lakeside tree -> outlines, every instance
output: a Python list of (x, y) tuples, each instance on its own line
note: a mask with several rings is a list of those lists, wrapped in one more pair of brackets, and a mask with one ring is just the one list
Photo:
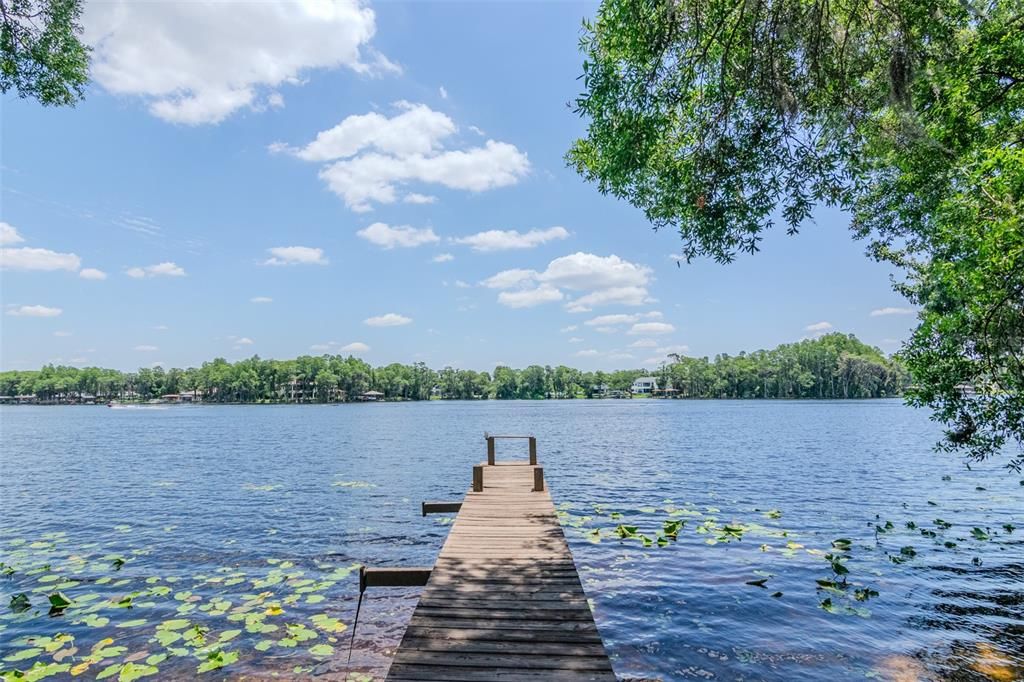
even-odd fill
[(603, 0), (594, 22), (585, 22), (582, 39), (584, 91), (576, 101), (576, 112), (588, 121), (587, 134), (568, 151), (567, 161), (601, 190), (641, 207), (654, 227), (678, 230), (686, 260), (706, 256), (724, 264), (756, 250), (764, 233), (778, 220), (793, 234), (820, 204), (849, 210), (855, 237), (867, 240), (870, 256), (897, 265), (906, 276), (895, 288), (920, 308), (919, 325), (900, 354), (914, 381), (906, 394), (911, 404), (928, 407), (949, 429), (941, 447), (980, 460), (1015, 442), (1019, 449), (1009, 466), (1024, 465), (1024, 228), (1020, 210), (1024, 191), (1024, 4), (1002, 0), (894, 0), (885, 4), (851, 0)]
[(45, 105), (73, 105), (83, 97), (84, 88), (88, 81), (89, 57), (90, 49), (80, 39), (82, 28), (79, 22), (82, 10), (82, 0), (0, 0), (0, 92), (6, 93), (13, 88), (21, 98), (33, 98)]
[[(323, 355), (284, 360), (262, 359), (257, 356), (231, 363), (221, 357), (189, 369), (142, 368), (135, 372), (48, 365), (37, 371), (11, 371), (0, 373), (0, 396), (33, 396), (46, 401), (76, 401), (84, 394), (106, 399), (154, 399), (170, 394), (199, 393), (206, 402), (239, 403), (330, 403), (355, 399), (373, 389), (389, 400), (472, 399), (504, 399), (587, 398), (627, 392), (635, 379), (652, 373), (644, 369), (586, 372), (565, 366), (530, 366), (521, 370), (499, 365), (492, 374), (448, 367), (435, 372), (423, 363), (408, 365), (396, 363), (376, 368), (355, 357)], [(901, 394), (907, 379), (903, 366), (852, 336), (833, 332), (820, 338), (734, 356), (719, 354), (712, 359), (672, 356), (654, 373), (662, 388), (671, 388), (682, 398), (876, 398)]]

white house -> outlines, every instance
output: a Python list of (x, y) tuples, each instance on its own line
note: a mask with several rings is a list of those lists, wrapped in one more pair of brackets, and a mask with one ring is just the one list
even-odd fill
[(636, 394), (651, 394), (658, 389), (656, 378), (647, 376), (649, 377), (640, 377), (635, 380), (634, 381), (631, 388), (631, 393)]

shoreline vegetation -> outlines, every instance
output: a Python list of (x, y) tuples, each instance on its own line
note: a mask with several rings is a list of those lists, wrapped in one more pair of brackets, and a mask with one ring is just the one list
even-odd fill
[(657, 370), (583, 371), (562, 365), (556, 367), (535, 365), (520, 369), (499, 365), (492, 373), (446, 367), (435, 371), (422, 362), (409, 365), (396, 363), (376, 368), (356, 357), (335, 355), (303, 356), (289, 360), (262, 359), (257, 356), (232, 363), (220, 358), (186, 369), (156, 367), (130, 372), (92, 367), (44, 366), (41, 370), (0, 372), (0, 404), (93, 404), (107, 401), (236, 404), (318, 404), (364, 401), (403, 401), (439, 399), (570, 399), (652, 397), (684, 399), (862, 399), (900, 396), (907, 384), (907, 373), (900, 362), (850, 335), (836, 333), (739, 355), (717, 354), (712, 360), (671, 354)]

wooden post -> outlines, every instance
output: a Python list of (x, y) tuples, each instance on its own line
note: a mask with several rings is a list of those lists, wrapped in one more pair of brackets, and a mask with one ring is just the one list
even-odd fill
[(533, 492), (542, 492), (544, 489), (544, 483), (543, 468), (538, 466), (534, 468), (533, 472), (534, 476), (534, 483)]
[(483, 492), (483, 465), (475, 465), (473, 468), (473, 492)]
[(529, 463), (534, 466), (537, 465), (537, 443), (535, 437), (531, 436), (529, 439)]
[(494, 437), (487, 436), (487, 457), (488, 465), (495, 465), (496, 454), (495, 447), (495, 441)]

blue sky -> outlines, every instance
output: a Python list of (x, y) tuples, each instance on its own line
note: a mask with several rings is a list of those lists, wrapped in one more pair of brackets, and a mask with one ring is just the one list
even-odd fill
[(677, 267), (678, 235), (653, 231), (638, 210), (599, 193), (564, 165), (563, 154), (585, 127), (568, 106), (580, 87), (579, 24), (597, 5), (566, 3), (243, 4), (103, 2), (86, 7), (85, 36), (94, 46), (93, 83), (76, 109), (52, 109), (6, 94), (2, 102), (2, 149), (0, 369), (30, 369), (47, 362), (132, 369), (148, 365), (190, 366), (218, 356), (288, 358), (307, 353), (354, 352), (374, 364), (415, 361), (490, 370), (497, 364), (567, 364), (589, 370), (651, 366), (672, 351), (698, 356), (775, 346), (834, 329), (850, 332), (888, 352), (896, 351), (915, 318), (890, 286), (890, 268), (870, 261), (849, 234), (847, 215), (824, 209), (794, 238), (779, 230), (767, 236), (760, 253), (724, 267), (707, 261)]

